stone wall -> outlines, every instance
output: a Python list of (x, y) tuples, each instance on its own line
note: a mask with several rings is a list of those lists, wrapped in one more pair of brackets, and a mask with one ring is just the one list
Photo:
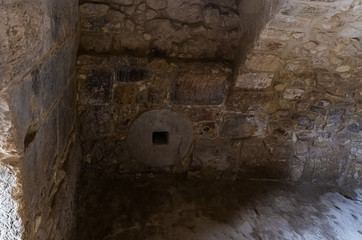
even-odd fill
[[(291, 1), (286, 3), (264, 29), (252, 50), (245, 58), (245, 62), (234, 72), (230, 63), (194, 60), (181, 60), (151, 56), (147, 58), (115, 55), (84, 54), (78, 57), (79, 108), (86, 167), (101, 171), (117, 171), (121, 173), (166, 170), (178, 171), (205, 170), (235, 172), (244, 176), (302, 181), (314, 181), (343, 184), (361, 183), (362, 169), (360, 158), (360, 96), (359, 39), (360, 26), (357, 16), (361, 8), (357, 1), (308, 2), (302, 1)], [(171, 119), (163, 109), (180, 114), (192, 127), (192, 143), (185, 156), (178, 150), (176, 155), (170, 156), (165, 145), (169, 144), (173, 149), (175, 139), (172, 135), (182, 129), (188, 130), (187, 126), (172, 128)], [(151, 131), (144, 128), (144, 136), (138, 132), (134, 133), (135, 126), (152, 126), (151, 122), (158, 118), (157, 126), (162, 122), (165, 126)], [(153, 165), (148, 158), (142, 158), (133, 148), (135, 142), (139, 150), (158, 158)], [(257, 29), (275, 9), (276, 3), (268, 5), (265, 18), (261, 18)], [(157, 111), (149, 122), (141, 120), (144, 112)], [(156, 155), (160, 151), (166, 152), (164, 156)], [(140, 137), (139, 145), (134, 136)], [(255, 10), (260, 14), (262, 7)], [(250, 3), (251, 10), (256, 6)], [(168, 163), (173, 159), (173, 164)]]
[(240, 31), (239, 0), (196, 0), (190, 1), (168, 0), (139, 0), (135, 1), (123, 0), (103, 0), (101, 1), (83, 1), (80, 6), (82, 31), (80, 49), (84, 51), (101, 53), (130, 52), (142, 55), (171, 56), (169, 57), (183, 58), (224, 59), (233, 60), (238, 49)]
[(73, 221), (74, 196), (80, 153), (76, 137), (76, 111), (75, 72), (78, 32), (77, 26), (78, 18), (78, 2), (70, 0), (62, 1), (45, 1), (1, 0), (0, 5), (1, 27), (0, 40), (0, 70), (2, 74), (0, 84), (0, 136), (0, 161), (1, 165), (0, 180), (1, 195), (0, 210), (0, 239), (69, 239)]
[(239, 5), (240, 21), (240, 25), (241, 31), (239, 43), (238, 54), (235, 60), (237, 61), (237, 66), (243, 63), (247, 54), (254, 45), (256, 39), (258, 38), (261, 31), (268, 22), (279, 9), (287, 0), (256, 0), (252, 1), (246, 0), (241, 0)]

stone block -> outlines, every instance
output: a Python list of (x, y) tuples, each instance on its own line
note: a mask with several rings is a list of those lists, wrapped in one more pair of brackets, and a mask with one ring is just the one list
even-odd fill
[(113, 97), (113, 101), (111, 102), (118, 104), (131, 104), (135, 103), (137, 94), (139, 93), (139, 89), (137, 85), (131, 84), (124, 84), (120, 85), (117, 85), (114, 90)]
[(240, 157), (241, 164), (245, 166), (258, 166), (263, 165), (270, 160), (272, 156), (271, 154), (266, 147), (265, 143), (264, 143), (263, 139), (259, 138), (251, 138), (243, 141)]
[(284, 93), (283, 94), (283, 98), (289, 100), (293, 100), (298, 99), (302, 97), (304, 93), (304, 90), (302, 89), (285, 89)]
[(218, 128), (214, 122), (206, 122), (202, 123), (198, 123), (194, 125), (194, 134), (195, 134), (204, 138), (216, 138), (218, 134)]
[(89, 15), (101, 15), (106, 14), (110, 7), (107, 5), (103, 4), (85, 3), (79, 6), (79, 8), (81, 13)]
[(143, 69), (126, 67), (121, 67), (123, 68), (117, 68), (116, 71), (116, 81), (121, 82), (134, 82), (143, 81), (152, 80), (154, 76), (152, 72), (148, 71), (147, 69)]
[(263, 116), (247, 115), (235, 115), (233, 116), (229, 116), (225, 117), (224, 121), (222, 124), (220, 133), (222, 137), (243, 138), (247, 138), (253, 136), (262, 136), (266, 134), (266, 132), (268, 121), (267, 117)]
[(155, 86), (151, 86), (148, 90), (148, 102), (152, 104), (159, 104), (166, 103), (168, 96), (168, 90), (169, 90), (167, 85), (161, 83), (157, 84), (157, 82)]
[(273, 55), (253, 54), (255, 55), (249, 55), (245, 63), (245, 67), (248, 69), (256, 71), (267, 72), (275, 72), (281, 70), (284, 65), (284, 61), (278, 57), (274, 55)]
[(118, 135), (119, 136), (123, 135), (127, 130), (139, 113), (139, 106), (134, 104), (123, 104), (121, 105), (115, 106), (115, 105), (111, 107), (110, 111), (111, 111), (112, 118), (115, 123), (115, 130), (114, 134)]
[(278, 95), (274, 92), (251, 92), (237, 91), (233, 91), (227, 96), (226, 103), (227, 108), (241, 113), (252, 114), (256, 114), (261, 112), (270, 113), (275, 112), (278, 105)]
[(98, 139), (105, 136), (108, 136), (113, 128), (113, 121), (110, 109), (105, 106), (91, 106), (93, 107), (88, 107), (85, 111), (81, 113), (80, 117), (81, 131), (81, 135), (83, 140), (92, 139)]
[(110, 33), (90, 33), (89, 32), (81, 34), (80, 41), (79, 49), (85, 51), (93, 51), (97, 53), (104, 53), (109, 52), (112, 48), (112, 43), (113, 35)]
[(167, 0), (146, 0), (146, 4), (151, 8), (155, 10), (158, 10), (163, 9), (167, 7)]
[(267, 88), (271, 85), (273, 78), (274, 74), (262, 73), (243, 73), (237, 77), (237, 79), (235, 83), (235, 87), (239, 88), (250, 89), (263, 89)]
[(79, 93), (80, 103), (85, 104), (97, 105), (101, 104), (105, 104), (110, 102), (112, 95), (113, 81), (113, 77), (112, 73), (108, 70), (100, 69), (92, 69), (88, 74), (86, 79), (80, 83), (80, 91)]
[[(172, 87), (171, 98), (172, 103), (176, 104), (193, 105), (217, 105), (221, 104), (224, 100), (226, 86), (229, 73), (225, 72), (219, 67), (215, 64), (215, 69), (212, 69), (213, 66), (203, 66), (199, 64), (194, 64), (191, 66), (186, 65), (180, 66), (181, 70), (178, 74), (177, 78), (174, 82)], [(196, 68), (201, 67), (198, 69)]]
[(200, 164), (202, 168), (210, 168), (222, 171), (229, 169), (235, 166), (236, 162), (237, 152), (236, 146), (235, 148), (232, 143), (228, 141), (213, 140), (207, 139), (200, 139), (196, 144), (193, 153), (193, 159), (194, 165)]
[(189, 119), (194, 122), (209, 121), (219, 121), (221, 117), (221, 115), (219, 112), (212, 109), (204, 108), (205, 107), (201, 108), (192, 107), (194, 108), (189, 108), (183, 109), (183, 110), (188, 118)]

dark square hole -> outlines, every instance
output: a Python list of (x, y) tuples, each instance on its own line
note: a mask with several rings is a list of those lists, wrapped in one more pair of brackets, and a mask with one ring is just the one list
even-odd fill
[(152, 143), (155, 145), (164, 145), (168, 144), (169, 137), (169, 133), (164, 131), (165, 132), (153, 132), (152, 135)]

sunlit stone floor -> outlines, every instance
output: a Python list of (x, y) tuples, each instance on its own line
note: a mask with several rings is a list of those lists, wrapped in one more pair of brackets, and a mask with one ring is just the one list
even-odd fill
[(277, 181), (249, 180), (225, 176), (190, 174), (173, 175), (148, 173), (131, 175), (114, 175), (88, 171), (83, 174), (80, 184), (81, 190), (78, 200), (78, 222), (76, 240), (193, 240), (260, 239), (264, 240), (285, 239), (308, 239), (313, 240), (322, 239), (351, 240), (362, 239), (362, 188), (345, 187), (341, 188), (308, 184), (293, 186)]

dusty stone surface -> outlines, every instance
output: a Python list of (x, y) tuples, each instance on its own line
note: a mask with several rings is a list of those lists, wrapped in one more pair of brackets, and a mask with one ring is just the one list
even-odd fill
[(75, 72), (76, 68), (78, 5), (77, 1), (7, 1), (0, 1), (1, 30), (0, 37), (0, 69), (2, 76), (0, 82), (0, 136), (1, 196), (0, 233), (1, 239), (68, 239), (74, 223), (73, 209), (76, 180), (80, 156), (76, 154), (76, 136), (75, 121), (76, 111)]
[(213, 240), (236, 239), (316, 239), (332, 239), (339, 240), (360, 239), (362, 235), (361, 223), (362, 215), (362, 190), (358, 188), (336, 188), (311, 184), (291, 186), (280, 182), (254, 181), (227, 176), (203, 175), (193, 171), (187, 174), (171, 175), (162, 174), (110, 175), (105, 178), (101, 171), (87, 171), (81, 181), (83, 190), (78, 200), (79, 204), (78, 214), (79, 218), (76, 239), (82, 240), (89, 239), (172, 239), (179, 240), (184, 239)]
[[(360, 27), (358, 17), (361, 7), (359, 1), (287, 1), (264, 28), (251, 51), (247, 52), (248, 43), (242, 42), (256, 34), (271, 13), (277, 9), (277, 3), (260, 0), (251, 3), (240, 1), (239, 12), (245, 13), (241, 18), (242, 25), (256, 16), (261, 16), (255, 23), (255, 31), (240, 40), (240, 53), (245, 59), (235, 70), (230, 63), (194, 60), (182, 61), (165, 57), (142, 57), (111, 55), (84, 54), (78, 57), (78, 80), (80, 99), (79, 107), (83, 135), (83, 144), (88, 146), (103, 139), (126, 141), (130, 125), (144, 112), (156, 109), (167, 109), (180, 113), (188, 119), (192, 126), (194, 140), (189, 152), (180, 163), (172, 166), (172, 170), (186, 171), (194, 167), (209, 168), (238, 171), (273, 178), (285, 178), (294, 181), (324, 181), (338, 184), (361, 183), (362, 169), (360, 154), (361, 133), (360, 104), (361, 91), (359, 81), (361, 76), (358, 51), (361, 47), (356, 37)], [(183, 18), (171, 9), (181, 8), (181, 2), (162, 1), (158, 2), (148, 1), (145, 5), (139, 4), (140, 9), (145, 7), (146, 13), (153, 15), (146, 9), (152, 6), (154, 12), (163, 11), (173, 17), (146, 22), (150, 28), (160, 25), (164, 31), (155, 31), (161, 40), (164, 34), (172, 34), (174, 25), (172, 18)], [(137, 165), (124, 153), (116, 163), (115, 171), (127, 172), (128, 166), (133, 172)], [(217, 9), (206, 7), (201, 16), (205, 24), (219, 24)], [(196, 21), (201, 21), (195, 13), (203, 1), (197, 1), (190, 10), (186, 25)], [(83, 10), (102, 17), (110, 4), (106, 1), (101, 4), (99, 12), (92, 10)], [(93, 79), (93, 71), (104, 73)], [(230, 149), (223, 147), (225, 143), (232, 145)], [(87, 159), (93, 159), (91, 150)], [(225, 1), (217, 4), (228, 6)], [(261, 6), (270, 9), (263, 12)]]
[(85, 1), (80, 5), (81, 21), (81, 50), (101, 53), (108, 52), (124, 52), (131, 51), (145, 55), (150, 54), (175, 57), (179, 58), (232, 59), (236, 57), (240, 32), (239, 1), (218, 1), (202, 0), (198, 1), (150, 0), (133, 2), (121, 1)]

